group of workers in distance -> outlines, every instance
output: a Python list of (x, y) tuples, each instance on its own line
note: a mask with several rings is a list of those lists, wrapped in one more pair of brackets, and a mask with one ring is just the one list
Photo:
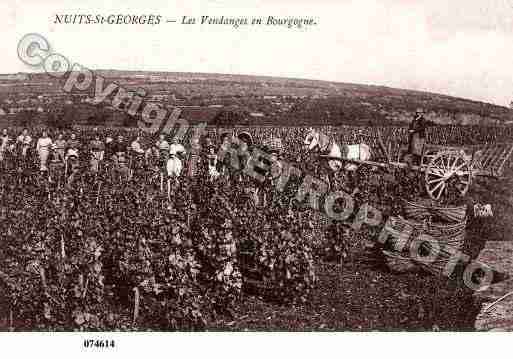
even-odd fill
[(88, 143), (84, 143), (78, 139), (75, 133), (71, 133), (67, 139), (60, 133), (52, 140), (47, 130), (43, 130), (40, 137), (35, 142), (26, 127), (17, 137), (12, 137), (8, 129), (4, 128), (0, 136), (0, 162), (4, 162), (6, 156), (9, 152), (15, 155), (21, 160), (30, 158), (33, 150), (38, 157), (39, 171), (48, 172), (51, 164), (62, 164), (77, 165), (80, 157), (84, 156), (89, 159), (90, 169), (94, 174), (100, 170), (100, 163), (105, 160), (112, 161), (116, 167), (127, 167), (129, 155), (133, 161), (147, 162), (153, 154), (162, 162), (174, 157), (179, 157), (182, 161), (186, 154), (184, 146), (175, 138), (168, 142), (165, 135), (161, 134), (158, 141), (152, 147), (144, 150), (140, 135), (136, 135), (131, 142), (126, 141), (124, 137), (120, 135), (114, 138), (108, 135), (103, 139), (98, 129), (94, 129), (92, 138)]
[[(78, 139), (75, 133), (71, 133), (68, 139), (60, 132), (55, 139), (51, 138), (47, 130), (43, 130), (41, 136), (34, 142), (26, 127), (18, 136), (11, 137), (8, 129), (4, 128), (0, 136), (0, 168), (2, 168), (7, 152), (13, 153), (22, 161), (31, 156), (33, 149), (39, 160), (39, 170), (44, 173), (49, 171), (50, 164), (66, 165), (72, 171), (78, 168), (79, 157), (83, 156), (89, 159), (90, 172), (99, 173), (100, 165), (104, 160), (110, 161), (118, 171), (128, 172), (130, 168), (144, 164), (148, 165), (150, 161), (169, 175), (179, 176), (182, 169), (182, 163), (185, 158), (187, 151), (175, 136), (169, 142), (165, 134), (160, 134), (158, 140), (149, 146), (143, 146), (141, 135), (136, 135), (130, 143), (121, 135), (114, 138), (108, 135), (104, 139), (96, 127), (93, 131), (92, 138), (88, 143), (84, 143)], [(426, 129), (431, 123), (425, 119), (422, 109), (418, 109), (409, 127), (408, 149), (407, 153), (408, 157), (406, 161), (412, 164), (420, 165), (426, 137)], [(225, 164), (218, 160), (216, 150), (210, 141), (202, 153), (191, 153), (191, 160), (198, 162), (203, 161), (211, 178), (219, 177)], [(242, 143), (252, 143), (251, 135), (247, 134), (247, 139), (241, 133), (238, 137), (243, 140)]]

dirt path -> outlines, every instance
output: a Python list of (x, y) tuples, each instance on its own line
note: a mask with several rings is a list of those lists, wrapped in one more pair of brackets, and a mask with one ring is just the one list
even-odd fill
[(211, 330), (298, 330), (302, 331), (317, 330), (345, 330), (349, 331), (370, 330), (473, 330), (474, 319), (478, 312), (479, 307), (474, 304), (471, 290), (461, 289), (446, 279), (420, 273), (394, 274), (383, 268), (361, 262), (345, 266), (340, 265), (324, 264), (318, 266), (319, 281), (310, 301), (306, 304), (296, 306), (271, 304), (255, 297), (244, 298), (236, 312), (236, 319), (231, 321), (220, 321)]

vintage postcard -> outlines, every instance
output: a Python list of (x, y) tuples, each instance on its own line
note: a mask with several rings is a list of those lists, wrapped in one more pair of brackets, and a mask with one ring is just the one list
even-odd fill
[[(90, 1), (42, 0), (4, 0), (0, 6), (0, 133), (0, 344), (18, 354), (30, 349), (36, 355), (47, 347), (52, 356), (65, 348), (79, 353), (145, 354), (148, 347), (187, 346), (179, 355), (210, 356), (221, 344), (239, 343), (234, 356), (293, 355), (329, 355), (327, 339), (335, 348), (356, 345), (355, 354), (384, 348), (399, 350), (416, 335), (402, 337), (395, 332), (423, 332), (422, 340), (447, 339), (446, 347), (456, 351), (459, 338), (434, 333), (513, 331), (513, 70), (513, 1), (299, 0)], [(474, 355), (485, 347), (467, 348)]]

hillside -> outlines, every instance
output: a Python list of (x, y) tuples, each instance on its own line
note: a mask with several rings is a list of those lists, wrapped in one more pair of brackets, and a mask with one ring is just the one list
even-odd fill
[[(97, 74), (130, 90), (145, 88), (147, 95), (146, 99), (170, 107), (178, 106), (186, 108), (183, 117), (193, 122), (216, 122), (216, 118), (223, 112), (234, 112), (237, 116), (225, 116), (240, 124), (269, 125), (302, 125), (319, 124), (342, 125), (402, 125), (411, 120), (414, 111), (419, 107), (424, 109), (427, 118), (439, 124), (484, 125), (513, 125), (513, 111), (505, 107), (439, 94), (377, 86), (300, 79), (239, 75), (99, 70)], [(76, 108), (79, 113), (73, 121), (81, 123), (90, 121), (115, 125), (126, 124), (128, 120), (107, 114), (109, 105), (105, 103), (100, 110), (84, 103), (89, 94), (78, 91), (72, 95), (62, 92), (62, 82), (45, 74), (18, 74), (0, 76), (0, 108), (7, 114), (0, 117), (17, 122), (23, 115), (25, 122), (31, 123), (31, 111), (37, 112), (37, 118), (44, 118), (45, 114), (58, 108)], [(97, 119), (99, 110), (101, 114), (101, 120)]]

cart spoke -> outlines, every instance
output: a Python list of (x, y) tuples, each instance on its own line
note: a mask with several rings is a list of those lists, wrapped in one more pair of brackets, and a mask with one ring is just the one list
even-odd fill
[(456, 174), (457, 173), (464, 167), (468, 165), (467, 162), (463, 162), (462, 164), (457, 167), (453, 170)]
[[(440, 184), (443, 185), (439, 187), (438, 195), (437, 193), (434, 198), (438, 200), (441, 196), (445, 188), (445, 182), (441, 182)], [(436, 193), (436, 190), (434, 190), (433, 193)]]
[(442, 181), (443, 181), (446, 179), (442, 177), (440, 178), (435, 179), (431, 180), (428, 180), (428, 183), (431, 184), (436, 183)]
[(431, 168), (428, 170), (428, 174), (431, 175), (433, 175), (441, 177), (444, 177), (446, 172), (441, 169), (437, 168)]
[(450, 151), (440, 152), (435, 155), (428, 164), (425, 171), (425, 183), (426, 189), (430, 197), (435, 200), (442, 200), (443, 197), (447, 196), (447, 200), (451, 200), (451, 194), (456, 193), (460, 195), (465, 195), (471, 182), (471, 176), (469, 163), (465, 158), (463, 153), (448, 150)]
[(436, 191), (440, 188), (444, 189), (443, 188), (444, 186), (444, 182), (442, 181), (441, 181), (430, 190), (430, 193), (434, 195), (437, 200), (440, 196), (442, 191), (439, 191), (438, 195), (436, 195)]
[(442, 157), (441, 160), (443, 167), (444, 170), (448, 170), (449, 169), (449, 165), (450, 159), (449, 157), (445, 158), (447, 157)]
[(465, 161), (460, 157), (455, 155), (454, 160), (451, 165), (450, 168), (451, 171), (455, 171), (455, 170), (460, 164), (461, 163), (465, 164)]

